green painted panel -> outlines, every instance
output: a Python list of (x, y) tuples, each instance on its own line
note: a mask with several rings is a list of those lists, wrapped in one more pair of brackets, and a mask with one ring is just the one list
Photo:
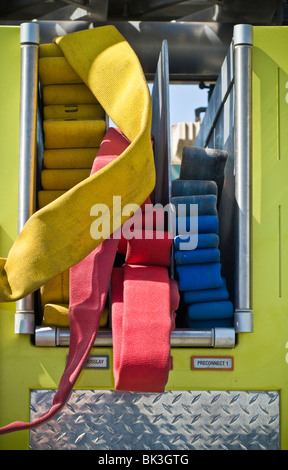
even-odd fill
[[(288, 187), (287, 183), (288, 167), (288, 116), (288, 62), (287, 57), (288, 27), (255, 27), (253, 53), (253, 113), (252, 117), (253, 139), (253, 235), (252, 241), (253, 255), (253, 306), (255, 314), (255, 332), (238, 334), (236, 347), (232, 350), (217, 350), (178, 348), (172, 350), (173, 368), (170, 373), (167, 390), (280, 390), (281, 406), (281, 447), (288, 450), (288, 296), (287, 292), (288, 278)], [(30, 337), (14, 335), (14, 305), (2, 304), (0, 314), (0, 426), (14, 420), (29, 420), (29, 389), (56, 389), (66, 362), (67, 348), (37, 348), (31, 346)], [(0, 256), (6, 256), (17, 232), (18, 142), (20, 67), (19, 27), (1, 27), (0, 34), (2, 47), (0, 51), (1, 82), (0, 133)], [(213, 356), (234, 356), (234, 371), (191, 371), (191, 355)], [(113, 389), (112, 369), (105, 371), (84, 370), (77, 383), (77, 388), (102, 389)], [(0, 449), (28, 449), (28, 431), (0, 437)], [(112, 362), (112, 348), (101, 348), (100, 354), (109, 354)]]

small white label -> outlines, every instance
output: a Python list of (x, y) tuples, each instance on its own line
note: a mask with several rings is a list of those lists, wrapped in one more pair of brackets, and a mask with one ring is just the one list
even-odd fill
[(104, 356), (93, 355), (89, 356), (85, 364), (84, 368), (103, 369), (109, 369), (109, 356)]
[(234, 364), (233, 357), (219, 357), (203, 356), (197, 357), (193, 356), (191, 359), (191, 369), (196, 370), (233, 370), (234, 368)]

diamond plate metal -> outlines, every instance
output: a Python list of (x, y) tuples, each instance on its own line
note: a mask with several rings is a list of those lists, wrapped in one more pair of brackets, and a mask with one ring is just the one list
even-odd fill
[[(74, 390), (65, 406), (59, 414), (47, 423), (30, 431), (30, 450), (66, 450), (208, 450), (278, 450), (280, 446), (279, 411), (279, 391), (257, 391), (253, 392), (233, 391), (168, 391), (162, 394), (145, 394), (98, 390)], [(51, 390), (31, 390), (30, 413), (32, 420), (42, 416), (50, 407), (55, 391)]]

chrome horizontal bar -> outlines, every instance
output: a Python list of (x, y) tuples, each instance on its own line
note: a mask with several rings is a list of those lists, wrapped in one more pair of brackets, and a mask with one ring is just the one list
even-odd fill
[[(185, 329), (176, 329), (171, 332), (171, 347), (202, 347), (225, 348), (233, 348), (235, 345), (235, 332), (234, 328), (214, 328), (210, 329), (201, 330)], [(35, 330), (35, 345), (42, 347), (65, 346), (69, 346), (70, 342), (70, 334), (69, 329), (55, 327), (51, 326), (52, 327), (37, 327)], [(95, 347), (113, 347), (112, 333), (112, 329), (100, 329), (97, 334), (94, 344)]]

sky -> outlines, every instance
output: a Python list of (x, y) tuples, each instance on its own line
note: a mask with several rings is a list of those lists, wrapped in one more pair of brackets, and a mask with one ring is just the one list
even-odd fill
[[(201, 107), (207, 107), (208, 101), (208, 89), (200, 89), (198, 85), (192, 85), (188, 84), (182, 85), (170, 84), (169, 88), (170, 90), (170, 125), (176, 124), (180, 122), (195, 122), (195, 109)], [(202, 120), (204, 114), (202, 113), (200, 116)]]

